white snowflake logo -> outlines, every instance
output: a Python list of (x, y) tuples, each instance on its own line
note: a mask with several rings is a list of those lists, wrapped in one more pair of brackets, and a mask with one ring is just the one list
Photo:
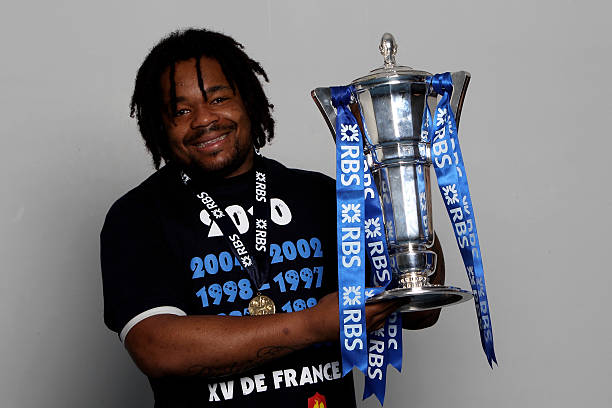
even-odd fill
[(350, 125), (341, 124), (341, 141), (357, 142), (358, 140), (358, 124)]
[(467, 214), (471, 214), (471, 213), (469, 209), (469, 205), (467, 201), (467, 197), (465, 194), (463, 197), (463, 202), (464, 210)]
[(246, 267), (250, 266), (252, 265), (252, 261), (250, 257), (251, 256), (243, 256), (241, 259), (242, 264)]
[(348, 223), (360, 222), (360, 204), (354, 204), (351, 203), (347, 204), (342, 204), (342, 223), (350, 222)]
[(381, 229), (379, 217), (375, 217), (377, 218), (372, 218), (365, 220), (364, 226), (365, 230), (366, 238), (370, 238), (377, 237), (381, 236)]
[(429, 124), (425, 123), (422, 128), (421, 135), (421, 141), (426, 142), (429, 140), (429, 136), (428, 125)]
[(264, 182), (266, 181), (266, 177), (265, 173), (262, 173), (258, 171), (256, 171), (256, 180), (259, 182)]
[(263, 229), (267, 229), (267, 221), (262, 219), (256, 219), (256, 229), (258, 229), (262, 230)]
[(187, 174), (183, 172), (181, 172), (181, 179), (184, 184), (187, 184), (190, 180), (189, 176), (187, 176)]
[(354, 287), (356, 286), (351, 286), (347, 287), (343, 287), (343, 306), (349, 305), (353, 306), (354, 305), (360, 305), (361, 301), (360, 286)]
[(419, 194), (419, 198), (420, 204), (424, 212), (425, 211), (427, 210), (426, 192), (420, 192)]
[(437, 109), (436, 122), (436, 126), (439, 126), (443, 124), (446, 120), (447, 111), (446, 108), (439, 108)]
[(368, 299), (374, 296), (374, 290), (371, 288), (369, 288), (365, 290), (365, 294), (367, 300)]
[(221, 209), (217, 208), (212, 211), (213, 216), (217, 219), (222, 218), (224, 216), (224, 212)]
[(475, 286), (476, 284), (476, 280), (473, 266), (468, 266), (467, 269), (467, 271), (471, 286)]
[(379, 329), (372, 332), (373, 335), (377, 337), (384, 337), (384, 326)]
[(452, 185), (444, 186), (442, 187), (444, 196), (447, 205), (459, 203), (459, 199), (458, 194), (456, 188), (456, 184), (450, 184)]

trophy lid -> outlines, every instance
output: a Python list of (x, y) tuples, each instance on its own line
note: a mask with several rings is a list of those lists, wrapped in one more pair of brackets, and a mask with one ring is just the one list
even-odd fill
[(384, 33), (379, 47), (380, 52), (384, 59), (384, 66), (373, 70), (368, 75), (355, 79), (351, 84), (357, 87), (367, 87), (386, 82), (401, 82), (405, 81), (412, 82), (423, 82), (425, 78), (432, 75), (426, 71), (416, 70), (407, 66), (396, 65), (395, 56), (397, 52), (397, 44), (392, 34), (388, 33)]

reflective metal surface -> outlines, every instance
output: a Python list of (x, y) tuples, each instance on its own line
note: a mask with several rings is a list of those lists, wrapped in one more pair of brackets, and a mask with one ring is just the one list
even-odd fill
[(462, 303), (472, 299), (472, 294), (469, 292), (456, 287), (448, 286), (429, 285), (415, 288), (397, 288), (388, 290), (376, 297), (369, 299), (368, 303), (373, 303), (392, 300), (401, 300), (403, 304), (396, 310), (401, 312), (422, 311), (429, 310), (451, 305)]
[(384, 33), (379, 46), (379, 52), (383, 55), (384, 59), (384, 68), (390, 68), (396, 65), (395, 56), (397, 52), (397, 45), (393, 36), (389, 33)]
[[(429, 249), (433, 246), (434, 232), (432, 220), (430, 167), (431, 163), (430, 145), (421, 141), (421, 128), (428, 87), (427, 78), (432, 74), (395, 64), (397, 44), (391, 34), (384, 33), (379, 49), (384, 59), (383, 66), (352, 82), (355, 90), (351, 109), (367, 138), (364, 142), (365, 153), (380, 196), (391, 262), (394, 266), (392, 288), (370, 301), (375, 301), (405, 297), (407, 303), (401, 310), (425, 310), (465, 301), (472, 297), (471, 293), (454, 287), (442, 287), (429, 284), (429, 277), (435, 269), (437, 255)], [(335, 127), (336, 113), (331, 103), (331, 88), (316, 88), (311, 94), (335, 139)], [(452, 73), (454, 89), (450, 102), (458, 125), (465, 95), (470, 77), (469, 73), (462, 71)], [(428, 101), (430, 108), (435, 108), (438, 96), (430, 90)]]

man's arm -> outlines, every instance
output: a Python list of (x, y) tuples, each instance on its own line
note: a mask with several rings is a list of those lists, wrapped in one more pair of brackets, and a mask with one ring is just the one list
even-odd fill
[[(315, 307), (303, 311), (262, 316), (188, 316), (158, 315), (147, 318), (135, 325), (129, 332), (125, 340), (125, 345), (136, 364), (147, 376), (158, 377), (168, 375), (199, 375), (207, 377), (214, 377), (234, 374), (245, 371), (272, 359), (278, 358), (317, 342), (337, 340), (339, 335), (338, 296), (337, 292), (324, 296)], [(387, 315), (399, 305), (390, 302), (366, 306), (366, 317), (368, 332), (381, 327)]]
[[(433, 310), (403, 313), (402, 316), (403, 329), (414, 330), (422, 329), (433, 326), (438, 321), (441, 310), (441, 308)], [(430, 276), (430, 283), (443, 285), (445, 280), (445, 267), (444, 258), (441, 245), (437, 236), (435, 236), (434, 243), (432, 250), (437, 253), (437, 262), (434, 274)]]

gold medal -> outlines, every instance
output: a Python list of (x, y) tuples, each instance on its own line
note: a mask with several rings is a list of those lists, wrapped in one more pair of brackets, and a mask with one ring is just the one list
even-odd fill
[(273, 301), (268, 297), (259, 293), (250, 300), (248, 308), (249, 313), (253, 316), (264, 315), (268, 315), (275, 314), (275, 306)]

